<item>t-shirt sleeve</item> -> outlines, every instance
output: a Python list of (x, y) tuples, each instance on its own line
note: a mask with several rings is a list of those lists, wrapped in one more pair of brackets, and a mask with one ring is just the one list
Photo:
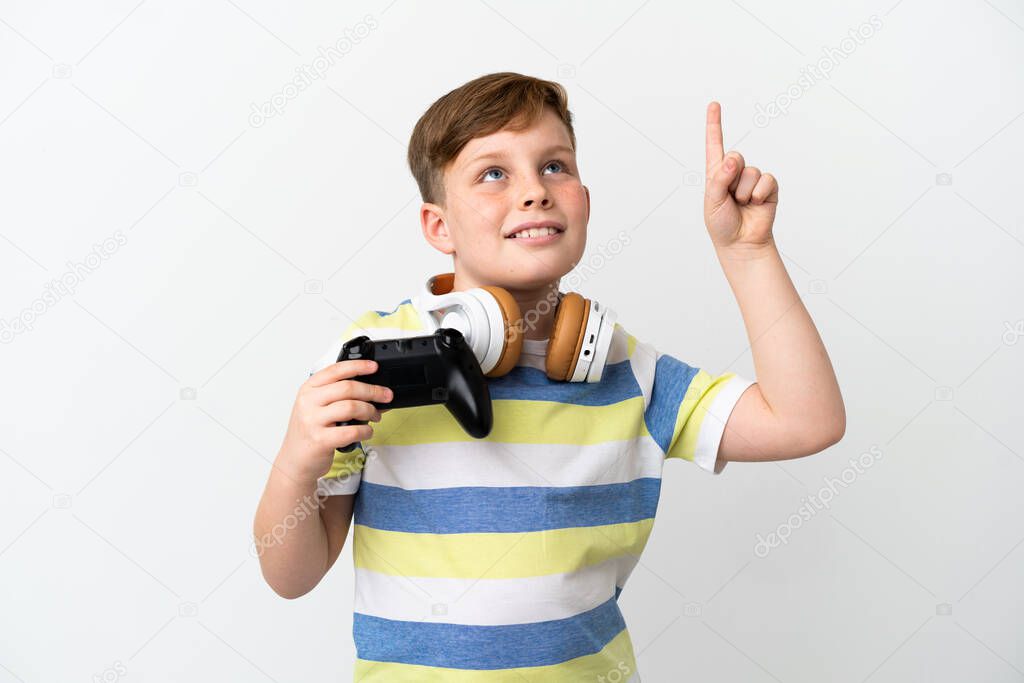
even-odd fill
[[(361, 446), (357, 445), (351, 452), (345, 453), (336, 449), (330, 470), (317, 480), (317, 492), (321, 497), (333, 495), (353, 494), (357, 492), (361, 479), (362, 468), (365, 461), (365, 455)], [(348, 340), (362, 333), (360, 327), (353, 322), (342, 335), (330, 343), (323, 353), (310, 368), (307, 377), (336, 362), (342, 346)]]
[(727, 462), (718, 458), (718, 451), (726, 423), (740, 396), (754, 381), (731, 372), (713, 375), (702, 369), (690, 365), (669, 354), (657, 353), (651, 395), (645, 414), (648, 430), (667, 458), (678, 458), (691, 461), (712, 474), (721, 474)]

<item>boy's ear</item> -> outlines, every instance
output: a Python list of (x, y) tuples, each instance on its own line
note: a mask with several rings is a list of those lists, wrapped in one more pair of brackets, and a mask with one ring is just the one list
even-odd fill
[(454, 243), (449, 231), (443, 208), (433, 203), (423, 203), (420, 210), (421, 227), (425, 238), (432, 246), (445, 254), (452, 254), (454, 250)]

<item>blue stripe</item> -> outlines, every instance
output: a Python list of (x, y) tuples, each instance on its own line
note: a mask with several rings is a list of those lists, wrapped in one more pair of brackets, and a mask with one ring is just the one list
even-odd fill
[(391, 620), (355, 612), (353, 620), (353, 634), (359, 659), (458, 669), (488, 670), (551, 665), (598, 652), (625, 628), (624, 620), (614, 597), (597, 607), (569, 618), (529, 623), (493, 626)]
[(698, 368), (692, 367), (668, 354), (663, 354), (657, 359), (651, 399), (644, 415), (648, 431), (664, 452), (668, 450), (673, 434), (680, 406), (692, 379), (699, 372)]
[(381, 316), (384, 316), (392, 314), (398, 311), (399, 308), (403, 305), (412, 301), (408, 298), (403, 300), (391, 311), (379, 311), (375, 310), (374, 312)]
[(454, 533), (523, 532), (632, 522), (655, 517), (662, 479), (646, 476), (627, 483), (558, 487), (459, 487), (411, 490), (362, 481), (355, 499), (354, 523), (377, 529), (402, 532), (447, 534)]
[(516, 366), (508, 373), (500, 377), (488, 379), (488, 387), (492, 400), (527, 400), (548, 401), (587, 406), (600, 406), (613, 404), (631, 398), (642, 395), (628, 360), (606, 365), (600, 382), (567, 382), (552, 380), (541, 369), (525, 366)]

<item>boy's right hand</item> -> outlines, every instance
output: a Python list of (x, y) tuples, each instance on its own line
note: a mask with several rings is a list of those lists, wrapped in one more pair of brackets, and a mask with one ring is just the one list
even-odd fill
[(376, 372), (378, 366), (374, 360), (345, 360), (331, 364), (310, 376), (300, 387), (291, 414), (288, 427), (276, 465), (284, 468), (288, 475), (301, 481), (314, 481), (328, 472), (332, 464), (335, 449), (370, 438), (374, 431), (370, 424), (339, 426), (334, 423), (349, 420), (379, 421), (388, 408), (379, 411), (370, 401), (381, 403), (393, 400), (393, 392), (387, 387), (362, 382), (351, 378)]

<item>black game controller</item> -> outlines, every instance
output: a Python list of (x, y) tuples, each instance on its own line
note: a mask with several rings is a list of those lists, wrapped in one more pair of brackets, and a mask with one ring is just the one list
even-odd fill
[[(385, 386), (393, 390), (393, 400), (383, 403), (369, 402), (377, 408), (399, 408), (443, 403), (454, 418), (470, 436), (481, 439), (490, 433), (493, 422), (492, 406), (488, 386), (478, 361), (459, 330), (452, 328), (440, 328), (431, 335), (381, 340), (372, 340), (365, 334), (345, 342), (337, 360), (369, 359), (378, 362), (378, 369), (374, 373), (357, 377), (358, 381)], [(352, 420), (335, 423), (339, 426), (366, 424), (366, 421)], [(356, 442), (337, 449), (349, 453), (356, 447)]]

